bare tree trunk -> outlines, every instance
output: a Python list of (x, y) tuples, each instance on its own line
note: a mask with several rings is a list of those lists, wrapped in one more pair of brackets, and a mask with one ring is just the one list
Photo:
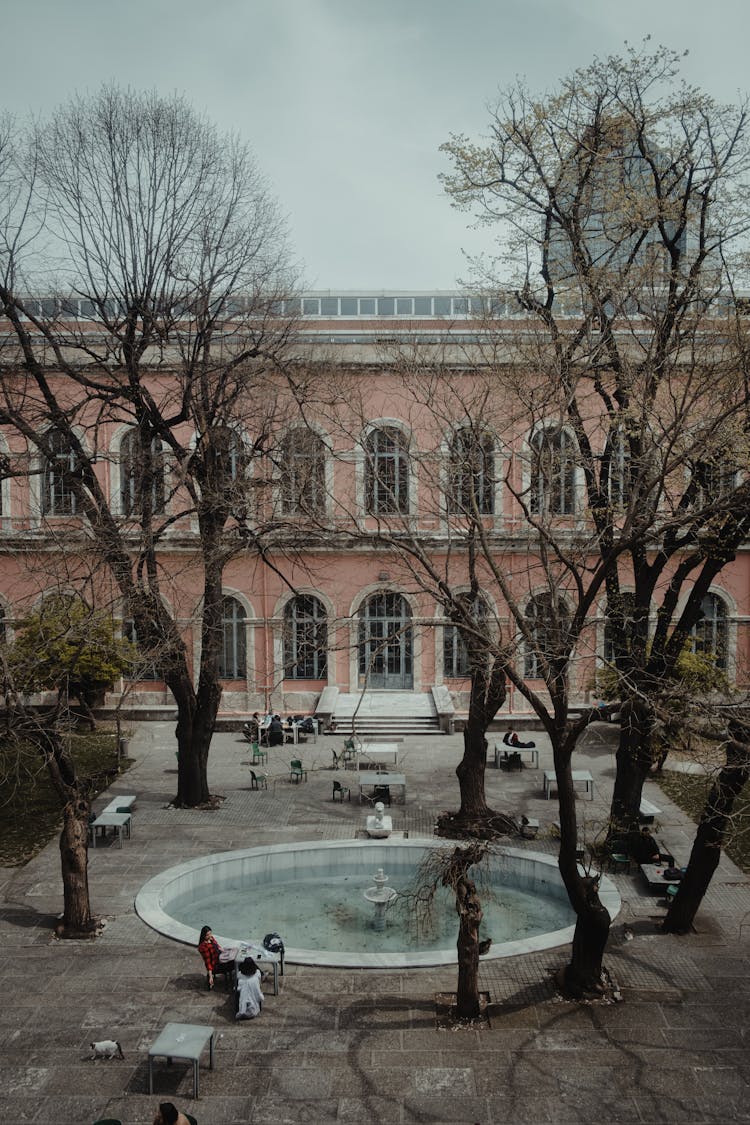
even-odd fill
[(456, 906), (459, 917), (459, 932), (457, 941), (458, 973), (456, 1012), (459, 1018), (474, 1019), (480, 1015), (479, 988), (479, 928), (483, 914), (481, 904), (473, 881), (465, 875), (459, 880), (456, 889)]
[(719, 862), (727, 826), (730, 820), (736, 798), (750, 778), (750, 746), (732, 740), (727, 746), (727, 760), (709, 794), (706, 805), (696, 836), (687, 868), (678, 890), (668, 909), (662, 928), (667, 933), (688, 933)]
[(598, 879), (580, 873), (577, 857), (577, 821), (575, 803), (575, 792), (572, 780), (570, 758), (555, 752), (555, 760), (560, 816), (561, 841), (558, 865), (572, 906), (577, 916), (570, 961), (559, 974), (559, 983), (565, 994), (578, 999), (587, 994), (601, 993), (602, 961), (608, 938), (611, 918), (598, 896)]
[(459, 786), (461, 804), (458, 813), (444, 815), (437, 820), (439, 833), (449, 836), (457, 834), (482, 838), (518, 833), (518, 826), (512, 817), (494, 811), (486, 802), (485, 777), (488, 747), (486, 733), (490, 723), (505, 699), (505, 675), (498, 663), (489, 673), (477, 668), (472, 672), (470, 704), (466, 726), (463, 733), (464, 754), (456, 769)]
[(479, 990), (479, 928), (483, 914), (481, 904), (474, 882), (468, 876), (468, 870), (486, 855), (486, 845), (478, 844), (455, 848), (442, 880), (444, 884), (452, 887), (455, 893), (456, 908), (459, 918), (459, 931), (457, 941), (458, 971), (456, 1015), (463, 1019), (476, 1019), (480, 1013)]
[(64, 910), (62, 923), (56, 928), (59, 936), (69, 938), (89, 936), (96, 930), (96, 920), (91, 911), (88, 878), (88, 826), (90, 810), (90, 801), (79, 793), (65, 804), (63, 812), (63, 825), (59, 840), (63, 886)]
[(652, 721), (648, 710), (639, 703), (631, 700), (624, 703), (621, 714), (620, 736), (616, 757), (616, 772), (611, 805), (609, 835), (619, 836), (638, 828), (643, 786), (652, 764), (652, 752), (651, 739)]

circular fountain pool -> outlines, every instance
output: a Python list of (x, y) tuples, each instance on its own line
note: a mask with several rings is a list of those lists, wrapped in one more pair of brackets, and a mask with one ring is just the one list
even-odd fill
[[(453, 897), (447, 891), (436, 907), (429, 931), (414, 932), (414, 909), (403, 895), (414, 888), (417, 869), (425, 854), (437, 848), (455, 848), (455, 842), (429, 839), (387, 840), (294, 843), (213, 854), (168, 869), (145, 884), (135, 900), (136, 912), (151, 927), (175, 940), (197, 945), (200, 926), (210, 924), (222, 945), (235, 945), (248, 940), (258, 941), (270, 930), (282, 934), (289, 962), (322, 966), (379, 967), (424, 966), (456, 962), (457, 919)], [(473, 871), (485, 911), (481, 936), (492, 936), (489, 958), (512, 956), (564, 944), (572, 940), (574, 917), (554, 858), (537, 852), (500, 848), (487, 864)], [(379, 867), (387, 873), (389, 886), (401, 894), (388, 910), (386, 929), (378, 932), (373, 926), (373, 908), (364, 895)], [(620, 910), (620, 898), (611, 881), (603, 877), (600, 895), (612, 918)]]

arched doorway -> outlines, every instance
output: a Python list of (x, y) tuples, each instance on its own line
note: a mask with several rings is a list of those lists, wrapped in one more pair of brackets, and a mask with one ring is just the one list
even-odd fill
[(381, 592), (371, 596), (360, 612), (359, 639), (359, 686), (370, 689), (409, 690), (413, 688), (413, 640), (410, 608), (401, 594)]

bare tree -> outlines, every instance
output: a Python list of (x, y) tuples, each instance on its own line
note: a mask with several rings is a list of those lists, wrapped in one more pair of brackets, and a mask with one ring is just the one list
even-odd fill
[[(7, 161), (5, 183), (9, 184), (0, 265), (2, 312), (8, 323), (0, 388), (0, 422), (25, 444), (38, 485), (40, 520), (66, 523), (72, 541), (84, 541), (105, 560), (143, 652), (156, 663), (177, 704), (178, 804), (195, 805), (208, 800), (207, 758), (221, 693), (222, 579), (228, 561), (244, 552), (264, 560), (280, 525), (265, 500), (270, 478), (264, 463), (301, 387), (289, 387), (284, 366), (291, 324), (279, 312), (293, 281), (282, 220), (246, 147), (235, 138), (222, 136), (181, 99), (105, 88), (90, 98), (76, 98), (32, 133), (23, 160)], [(186, 560), (199, 579), (200, 657), (195, 681), (179, 618), (191, 615), (179, 601), (178, 560)], [(20, 207), (11, 189), (25, 177), (32, 206)], [(169, 554), (175, 559), (171, 588), (161, 560)], [(116, 438), (120, 456), (111, 472), (107, 464)], [(53, 297), (38, 301), (28, 295), (53, 291)]]
[[(661, 48), (598, 61), (564, 81), (557, 93), (537, 102), (521, 85), (507, 92), (492, 114), (489, 144), (454, 138), (445, 146), (455, 166), (445, 183), (455, 205), (475, 209), (486, 222), (501, 225), (504, 250), (522, 264), (514, 295), (527, 329), (507, 342), (527, 383), (518, 382), (515, 401), (527, 403), (529, 482), (515, 495), (537, 540), (547, 587), (548, 643), (540, 665), (552, 704), (552, 713), (521, 686), (552, 737), (561, 803), (563, 878), (585, 914), (594, 900), (574, 870), (569, 760), (581, 723), (567, 721), (569, 658), (586, 645), (586, 619), (595, 615), (597, 599), (605, 593), (613, 662), (622, 677), (623, 717), (611, 819), (618, 828), (636, 823), (643, 779), (652, 762), (653, 693), (673, 669), (701, 616), (703, 600), (747, 533), (747, 453), (748, 411), (746, 350), (736, 324), (728, 254), (749, 225), (743, 184), (748, 168), (746, 107), (722, 107), (678, 81), (679, 57)], [(545, 507), (558, 516), (586, 512), (588, 532), (563, 537), (544, 514)]]

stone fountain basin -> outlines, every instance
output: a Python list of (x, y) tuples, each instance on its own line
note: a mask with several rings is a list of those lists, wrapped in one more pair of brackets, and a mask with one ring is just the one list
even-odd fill
[[(361, 877), (363, 890), (372, 884), (373, 874), (380, 867), (388, 874), (403, 868), (405, 861), (416, 867), (426, 849), (454, 849), (456, 842), (421, 838), (389, 840), (341, 840), (322, 842), (300, 842), (210, 854), (167, 869), (145, 883), (135, 899), (135, 911), (146, 924), (171, 939), (197, 946), (199, 929), (185, 924), (169, 915), (170, 903), (192, 895), (198, 897), (224, 882), (240, 879), (249, 885), (277, 880), (306, 882), (312, 875), (323, 875), (340, 870)], [(389, 968), (415, 967), (456, 963), (456, 946), (442, 950), (376, 953), (328, 951), (324, 949), (286, 948), (286, 959), (291, 963), (325, 966)], [(503, 847), (495, 849), (498, 860), (512, 884), (537, 895), (556, 898), (568, 902), (555, 857), (536, 852)], [(517, 956), (570, 943), (574, 927), (570, 926), (514, 941), (493, 944), (486, 959)], [(612, 881), (603, 875), (600, 898), (614, 920), (622, 903)], [(221, 945), (238, 945), (243, 941), (262, 939), (263, 933), (216, 934)]]

